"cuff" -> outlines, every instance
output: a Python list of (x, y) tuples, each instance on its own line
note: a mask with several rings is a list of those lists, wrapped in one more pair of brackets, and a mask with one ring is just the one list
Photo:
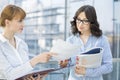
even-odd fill
[(29, 60), (26, 64), (28, 67), (28, 68), (32, 70), (33, 68)]

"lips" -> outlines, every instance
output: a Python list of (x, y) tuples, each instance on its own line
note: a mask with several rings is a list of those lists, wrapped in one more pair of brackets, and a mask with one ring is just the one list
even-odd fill
[(85, 29), (82, 27), (78, 28), (81, 29)]
[(20, 28), (20, 30), (23, 30), (23, 28)]

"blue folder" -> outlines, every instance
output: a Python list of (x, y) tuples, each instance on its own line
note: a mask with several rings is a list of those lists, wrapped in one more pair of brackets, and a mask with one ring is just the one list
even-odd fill
[(96, 54), (101, 52), (102, 48), (96, 47), (97, 48), (93, 48), (87, 51), (82, 53), (83, 54)]

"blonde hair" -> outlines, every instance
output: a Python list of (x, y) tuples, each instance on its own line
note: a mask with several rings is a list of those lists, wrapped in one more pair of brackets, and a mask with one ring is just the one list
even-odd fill
[(0, 26), (5, 27), (5, 21), (6, 19), (11, 20), (15, 17), (18, 16), (19, 16), (21, 20), (25, 18), (26, 14), (24, 10), (21, 8), (17, 6), (13, 5), (7, 5), (3, 10), (1, 13), (0, 18)]

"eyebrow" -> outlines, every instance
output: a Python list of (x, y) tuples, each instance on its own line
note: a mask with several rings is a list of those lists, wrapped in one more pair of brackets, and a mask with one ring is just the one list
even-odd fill
[(80, 19), (82, 18), (78, 17), (77, 19), (84, 20), (89, 20), (86, 18)]

